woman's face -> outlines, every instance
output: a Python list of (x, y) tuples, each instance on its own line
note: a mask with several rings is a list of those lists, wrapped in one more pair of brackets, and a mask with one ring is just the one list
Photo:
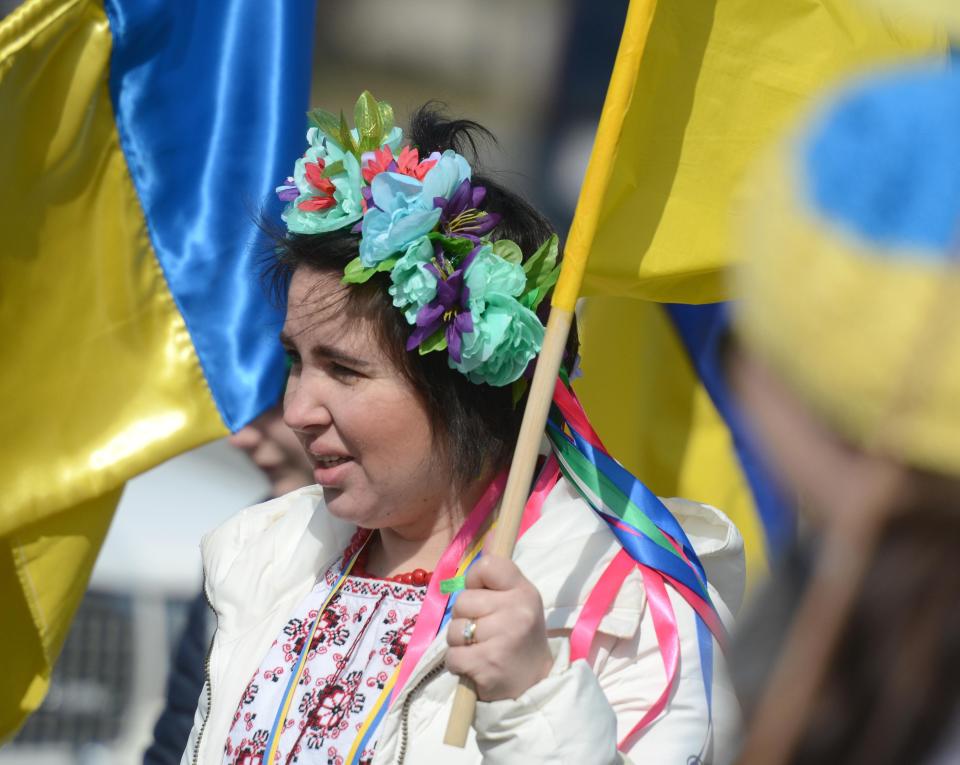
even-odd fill
[(333, 515), (368, 528), (393, 528), (431, 524), (451, 491), (450, 472), (443, 467), (424, 407), (407, 381), (382, 350), (369, 322), (350, 318), (339, 300), (344, 297), (338, 276), (300, 268), (294, 273), (289, 291), (287, 315), (281, 338), (292, 361), (284, 402), (284, 420), (295, 433), (312, 464), (314, 478), (323, 488), (327, 506)]

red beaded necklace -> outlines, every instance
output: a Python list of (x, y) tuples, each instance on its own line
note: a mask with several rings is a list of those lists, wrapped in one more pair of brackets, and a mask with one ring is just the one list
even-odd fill
[(369, 550), (364, 546), (371, 532), (365, 529), (358, 529), (353, 536), (344, 552), (344, 562), (348, 561), (360, 548), (360, 550), (350, 575), (367, 578), (376, 578), (416, 586), (428, 586), (433, 572), (418, 568), (412, 571), (394, 575), (390, 577), (376, 577), (367, 571), (366, 564)]

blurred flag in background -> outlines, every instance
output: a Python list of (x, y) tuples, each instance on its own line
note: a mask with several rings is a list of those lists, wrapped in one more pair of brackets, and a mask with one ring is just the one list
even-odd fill
[[(774, 138), (821, 89), (854, 72), (910, 55), (944, 54), (948, 41), (941, 30), (906, 23), (897, 9), (884, 13), (854, 0), (632, 0), (589, 171), (608, 174), (598, 199), (580, 199), (567, 247), (589, 247), (580, 318), (584, 377), (577, 382), (578, 395), (611, 451), (659, 495), (687, 497), (719, 506), (739, 525), (745, 539), (750, 580), (765, 569), (767, 560), (792, 536), (792, 518), (749, 446), (718, 366), (717, 343), (724, 331), (725, 270), (736, 256), (729, 247), (737, 183), (758, 149)], [(604, 134), (603, 120), (611, 120), (619, 129)], [(582, 236), (595, 223), (595, 236)]]
[(256, 281), (256, 260), (265, 247), (254, 222), (302, 147), (311, 68), (314, 4), (308, 0), (170, 3), (159, 0), (28, 0), (0, 23), (0, 233), (0, 344), (2, 348), (0, 458), (4, 499), (0, 502), (0, 598), (4, 611), (0, 651), (7, 658), (0, 686), (0, 739), (10, 734), (39, 703), (126, 479), (175, 455), (240, 427), (279, 399), (284, 367), (275, 337), (283, 317), (268, 305)]

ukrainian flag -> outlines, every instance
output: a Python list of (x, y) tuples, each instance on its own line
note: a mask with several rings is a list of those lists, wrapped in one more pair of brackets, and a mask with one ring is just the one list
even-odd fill
[(0, 737), (10, 734), (40, 702), (126, 479), (175, 455), (240, 427), (279, 399), (284, 365), (275, 338), (283, 317), (266, 303), (255, 276), (263, 245), (253, 221), (302, 146), (311, 64), (314, 6), (309, 0), (225, 0), (179, 3), (162, 0), (28, 0), (0, 23), (0, 342), (2, 349), (0, 440), (0, 602), (3, 612), (0, 651), (5, 658), (0, 697)]
[(576, 389), (589, 415), (610, 450), (659, 495), (684, 496), (719, 506), (737, 523), (745, 539), (749, 580), (754, 580), (792, 535), (793, 521), (784, 499), (770, 482), (724, 382), (717, 347), (725, 328), (726, 270), (735, 259), (730, 235), (739, 181), (758, 150), (785, 129), (816, 93), (844, 76), (867, 67), (949, 49), (943, 29), (909, 23), (907, 5), (884, 12), (854, 0), (632, 0), (593, 152), (565, 254), (584, 253), (587, 258), (580, 318), (584, 375)]

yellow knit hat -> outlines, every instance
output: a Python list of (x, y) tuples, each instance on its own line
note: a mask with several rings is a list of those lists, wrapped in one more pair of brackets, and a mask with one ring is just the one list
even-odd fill
[(892, 455), (913, 466), (960, 475), (960, 202), (960, 73), (931, 62), (872, 76), (853, 85), (814, 114), (801, 131), (766, 158), (746, 190), (741, 239), (744, 264), (735, 273), (736, 325), (744, 344), (765, 359), (840, 433), (864, 448)]

